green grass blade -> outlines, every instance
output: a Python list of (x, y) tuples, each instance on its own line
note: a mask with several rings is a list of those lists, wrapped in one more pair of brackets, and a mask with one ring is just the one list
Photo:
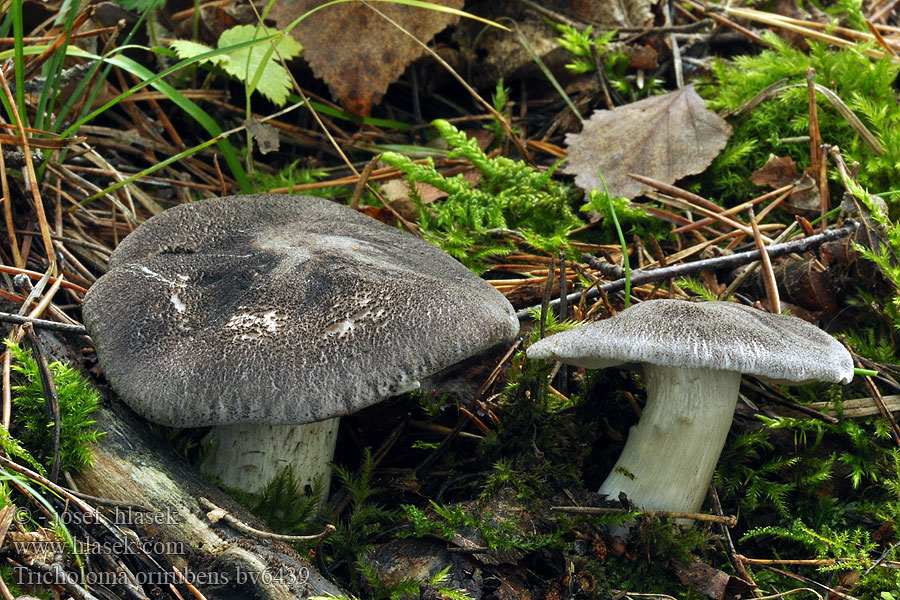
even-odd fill
[[(218, 137), (223, 131), (216, 121), (198, 105), (185, 97), (173, 87), (161, 79), (166, 76), (189, 65), (214, 56), (225, 53), (228, 49), (215, 50), (190, 59), (186, 59), (159, 73), (155, 73), (123, 55), (100, 57), (70, 46), (66, 52), (71, 55), (100, 61), (120, 68), (141, 78), (141, 82), (77, 121), (60, 134), (64, 137), (71, 135), (82, 125), (93, 119), (121, 101), (147, 86), (151, 86), (163, 94), (195, 120), (214, 138)], [(244, 170), (236, 150), (227, 139), (219, 139), (218, 146), (242, 192), (249, 193), (254, 189), (252, 183)], [(257, 40), (236, 47), (248, 46), (261, 41)]]
[[(23, 0), (13, 0), (12, 6), (14, 39), (14, 57), (16, 92), (16, 103), (20, 117), (24, 126), (28, 126), (25, 100), (24, 61), (25, 50), (23, 41), (24, 35), (23, 12)], [(15, 122), (10, 113), (10, 122)]]
[[(326, 115), (332, 117), (355, 123), (361, 123), (381, 128), (404, 130), (412, 128), (412, 124), (387, 119), (371, 117), (360, 117), (346, 112), (337, 108), (314, 101), (310, 101), (310, 106), (318, 112)], [(297, 94), (290, 94), (290, 101), (294, 103), (302, 102), (302, 99)]]
[(65, 44), (61, 47), (47, 60), (42, 70), (45, 79), (45, 83), (38, 98), (37, 108), (35, 113), (34, 128), (45, 129), (46, 125), (45, 121), (53, 112), (52, 107), (59, 96), (57, 81), (64, 67), (65, 55), (64, 47), (69, 44), (73, 25), (80, 8), (79, 3), (72, 3), (65, 17), (65, 23), (63, 27), (66, 38)]
[(630, 304), (631, 280), (631, 274), (629, 258), (627, 251), (627, 246), (623, 231), (619, 222), (617, 216), (610, 192), (601, 173), (597, 171), (609, 204), (609, 208), (614, 227), (617, 233), (623, 255), (623, 266), (625, 274), (624, 301), (625, 308), (628, 308)]
[[(55, 132), (65, 123), (69, 113), (84, 96), (87, 85), (94, 81), (93, 89), (88, 94), (83, 105), (82, 117), (89, 111), (95, 99), (102, 89), (113, 66), (107, 64), (98, 78), (94, 78), (102, 63), (97, 62), (79, 82), (71, 96), (66, 101), (56, 114), (56, 118), (50, 130)], [(126, 47), (130, 44), (133, 37), (148, 18), (154, 6), (150, 5), (144, 11), (124, 40), (121, 45)]]
[(77, 205), (82, 206), (87, 203), (129, 184), (138, 179), (149, 175), (171, 164), (189, 156), (214, 144), (221, 141), (215, 137), (198, 145), (181, 152), (155, 164), (140, 172), (123, 179), (108, 187), (78, 202)]
[[(387, 2), (432, 10), (475, 20), (509, 32), (508, 28), (493, 21), (472, 14), (464, 11), (420, 0), (370, 0), (374, 2)], [(284, 30), (289, 33), (294, 27), (310, 15), (324, 8), (334, 5), (349, 2), (359, 1), (357, 0), (332, 0), (308, 11), (291, 22)]]

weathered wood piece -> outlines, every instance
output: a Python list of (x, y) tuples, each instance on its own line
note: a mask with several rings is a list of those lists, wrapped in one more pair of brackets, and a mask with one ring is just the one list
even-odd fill
[(291, 547), (281, 542), (250, 538), (222, 522), (211, 524), (197, 500), (205, 497), (255, 528), (266, 530), (266, 526), (205, 479), (183, 459), (149, 433), (141, 419), (117, 401), (109, 401), (96, 413), (97, 427), (106, 433), (95, 448), (93, 467), (75, 477), (81, 492), (152, 508), (154, 513), (117, 513), (117, 520), (122, 527), (133, 529), (142, 540), (152, 542), (153, 549), (163, 547), (177, 550), (162, 557), (179, 569), (209, 600), (241, 598), (259, 598), (269, 600), (293, 600), (328, 594), (343, 594), (342, 590), (323, 577)]

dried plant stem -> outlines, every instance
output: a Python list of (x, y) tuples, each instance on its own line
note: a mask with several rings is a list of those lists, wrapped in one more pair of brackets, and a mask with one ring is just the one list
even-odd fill
[(8, 103), (15, 121), (24, 154), (28, 181), (28, 187), (31, 191), (34, 206), (44, 247), (52, 274), (56, 274), (57, 267), (50, 235), (50, 231), (39, 190), (30, 147), (22, 121), (17, 108), (17, 104), (10, 90), (8, 81), (0, 68), (0, 83), (7, 98)]
[(321, 533), (314, 535), (301, 536), (277, 534), (260, 530), (252, 527), (239, 520), (223, 509), (219, 507), (205, 497), (200, 497), (197, 502), (205, 509), (211, 511), (206, 516), (214, 523), (223, 520), (231, 526), (241, 532), (251, 535), (260, 539), (266, 539), (283, 541), (291, 543), (321, 541), (334, 534), (336, 530), (335, 526), (328, 524)]
[[(818, 30), (809, 22), (794, 19), (767, 12), (751, 9), (731, 7), (722, 7), (721, 10), (732, 16), (741, 18), (771, 26), (777, 27), (800, 34), (806, 37), (826, 42), (839, 47), (855, 47), (855, 42), (828, 34)], [(883, 51), (867, 48), (863, 52), (871, 58), (882, 59), (889, 57)], [(853, 36), (859, 39), (874, 39), (874, 36), (859, 32)], [(896, 58), (890, 57), (893, 62), (897, 62)]]
[(2, 186), (2, 194), (5, 225), (10, 242), (10, 247), (14, 265), (19, 268), (24, 268), (25, 264), (21, 255), (17, 238), (15, 232), (11, 206), (11, 197), (9, 188), (2, 143), (0, 143), (0, 186)]
[[(196, 600), (206, 600), (206, 597), (189, 581), (183, 576), (176, 566), (172, 565), (171, 568), (178, 578), (179, 582), (183, 584), (192, 594)], [(169, 584), (170, 591), (177, 592), (172, 583)], [(175, 596), (180, 598), (180, 595)]]
[(760, 233), (752, 207), (749, 207), (748, 211), (753, 232), (754, 239), (760, 252), (760, 261), (763, 267), (765, 286), (769, 303), (769, 307), (774, 314), (781, 314), (780, 298), (776, 280), (770, 259)]
[[(809, 127), (810, 145), (811, 169), (817, 173), (820, 160), (821, 150), (821, 142), (815, 93), (815, 70), (812, 66), (806, 69), (806, 75), (808, 94)], [(821, 186), (821, 181), (816, 183)]]
[[(733, 228), (741, 231), (747, 235), (753, 235), (752, 229), (743, 223), (724, 214), (725, 209), (702, 197), (672, 185), (666, 184), (649, 177), (629, 173), (630, 178), (650, 186), (658, 191), (688, 203), (693, 210)], [(768, 243), (773, 241), (763, 235), (764, 240)]]
[[(755, 588), (759, 588), (752, 576), (746, 568), (744, 561), (740, 560), (738, 553), (728, 529), (724, 524), (719, 524), (719, 528), (725, 542), (726, 547), (733, 565), (740, 575)], [(720, 516), (724, 516), (724, 512), (715, 484), (711, 484), (709, 490), (709, 497), (715, 513)]]
[(898, 59), (898, 54), (883, 36), (881, 33), (871, 20), (867, 19), (865, 21), (867, 26), (875, 39), (894, 59)]
[(711, 10), (707, 12), (708, 5), (706, 6), (697, 3), (691, 0), (683, 0), (683, 4), (685, 4), (705, 15), (717, 22), (738, 32), (757, 43), (763, 44), (764, 40), (760, 36), (748, 29)]
[[(723, 211), (720, 216), (730, 216), (741, 212), (759, 203), (770, 199), (775, 198), (773, 204), (777, 205), (786, 198), (787, 198), (795, 186), (793, 184), (789, 184)], [(712, 223), (716, 220), (711, 217), (705, 217), (693, 223), (673, 229), (671, 233), (675, 234), (688, 232)], [(762, 219), (762, 212), (760, 218)]]
[(499, 112), (488, 102), (438, 54), (429, 46), (420, 40), (398, 23), (372, 5), (367, 3), (368, 8), (379, 15), (420, 46), (430, 55), (452, 76), (462, 85), (475, 101), (482, 105), (501, 125), (518, 150), (523, 160), (527, 163), (533, 165), (533, 160), (519, 137), (513, 130), (507, 118)]
[[(769, 565), (794, 565), (817, 566), (832, 566), (848, 562), (852, 562), (857, 559), (847, 558), (806, 559), (766, 559), (750, 558), (739, 554), (741, 561), (748, 564)], [(900, 568), (900, 562), (894, 561), (883, 561), (882, 564), (895, 568)]]
[[(893, 439), (898, 446), (900, 446), (900, 426), (894, 418), (893, 414), (886, 408), (881, 394), (874, 382), (871, 376), (865, 375), (864, 382), (868, 391), (870, 392), (872, 400), (878, 409), (879, 413), (887, 420)], [(842, 340), (845, 346), (852, 356), (855, 356), (852, 350), (847, 346), (846, 342)], [(859, 367), (865, 367), (856, 359), (856, 365)]]

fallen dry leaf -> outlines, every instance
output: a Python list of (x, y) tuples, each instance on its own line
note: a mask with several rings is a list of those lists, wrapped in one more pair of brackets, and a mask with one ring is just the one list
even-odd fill
[(599, 24), (602, 29), (620, 27), (645, 27), (651, 25), (653, 20), (652, 7), (657, 0), (619, 0), (611, 2), (597, 2), (593, 0), (566, 0), (552, 4), (560, 4), (574, 16), (583, 21)]
[[(384, 184), (380, 187), (380, 191), (387, 201), (391, 202), (400, 201), (410, 201), (410, 190), (408, 182), (400, 179), (394, 179)], [(439, 199), (446, 197), (448, 194), (429, 184), (422, 182), (416, 182), (415, 186), (417, 194), (424, 204), (429, 204)]]
[(795, 182), (800, 176), (796, 162), (790, 157), (778, 157), (773, 154), (770, 154), (766, 164), (752, 173), (750, 177), (751, 182), (759, 186), (769, 186), (776, 189)]
[(566, 135), (569, 159), (565, 172), (575, 175), (576, 184), (583, 189), (603, 189), (598, 170), (602, 173), (611, 194), (632, 199), (648, 187), (630, 178), (629, 173), (639, 174), (667, 183), (672, 183), (685, 176), (702, 172), (724, 147), (731, 133), (731, 127), (707, 107), (691, 85), (680, 90), (663, 95), (655, 96), (610, 110), (599, 110), (585, 122), (581, 133)]
[[(304, 46), (303, 57), (307, 60), (316, 76), (325, 80), (337, 100), (349, 111), (358, 115), (368, 115), (373, 105), (378, 103), (390, 84), (398, 78), (411, 63), (425, 52), (424, 48), (376, 12), (375, 8), (400, 25), (423, 43), (428, 42), (434, 35), (458, 20), (458, 16), (433, 10), (382, 2), (373, 7), (364, 3), (350, 2), (326, 7), (310, 15), (291, 31), (292, 36)], [(275, 2), (270, 13), (278, 28), (285, 28), (295, 19), (310, 10), (325, 3), (323, 0), (297, 0), (293, 2)], [(463, 8), (464, 0), (430, 0), (434, 3), (456, 9)]]
[(675, 560), (674, 565), (675, 574), (683, 584), (693, 586), (696, 592), (714, 600), (720, 600), (724, 597), (725, 589), (730, 579), (729, 575), (704, 563), (696, 562), (690, 563)]
[(806, 172), (801, 174), (798, 170), (796, 162), (791, 157), (779, 157), (771, 153), (765, 165), (751, 174), (750, 179), (754, 184), (761, 186), (769, 186), (775, 189), (791, 184), (795, 186), (788, 199), (780, 206), (793, 214), (804, 216), (811, 216), (820, 214), (820, 203), (818, 187), (815, 180)]
[(275, 127), (258, 119), (248, 119), (245, 123), (249, 132), (256, 143), (261, 154), (265, 155), (273, 151), (277, 151), (280, 146), (279, 132)]

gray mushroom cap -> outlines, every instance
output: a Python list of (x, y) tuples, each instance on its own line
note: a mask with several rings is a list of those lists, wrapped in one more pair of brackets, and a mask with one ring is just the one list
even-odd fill
[(95, 344), (100, 365), (114, 389), (139, 414), (161, 424), (184, 427), (241, 423), (300, 424), (348, 414), (395, 394), (415, 388), (420, 379), (517, 335), (519, 326), (512, 307), (502, 295), (447, 254), (428, 243), (343, 206), (316, 197), (288, 195), (258, 195), (221, 198), (180, 205), (148, 220), (118, 245), (110, 260), (109, 269), (90, 289), (83, 302), (84, 323)]
[(728, 302), (693, 302), (660, 299), (640, 302), (608, 319), (594, 322), (543, 339), (529, 347), (526, 354), (533, 359), (554, 359), (565, 363), (588, 368), (603, 368), (629, 363), (642, 363), (679, 368), (700, 368), (740, 372), (776, 381), (798, 383), (817, 381), (848, 383), (853, 377), (853, 363), (849, 352), (831, 336), (804, 320), (787, 315), (776, 315), (742, 305)]

